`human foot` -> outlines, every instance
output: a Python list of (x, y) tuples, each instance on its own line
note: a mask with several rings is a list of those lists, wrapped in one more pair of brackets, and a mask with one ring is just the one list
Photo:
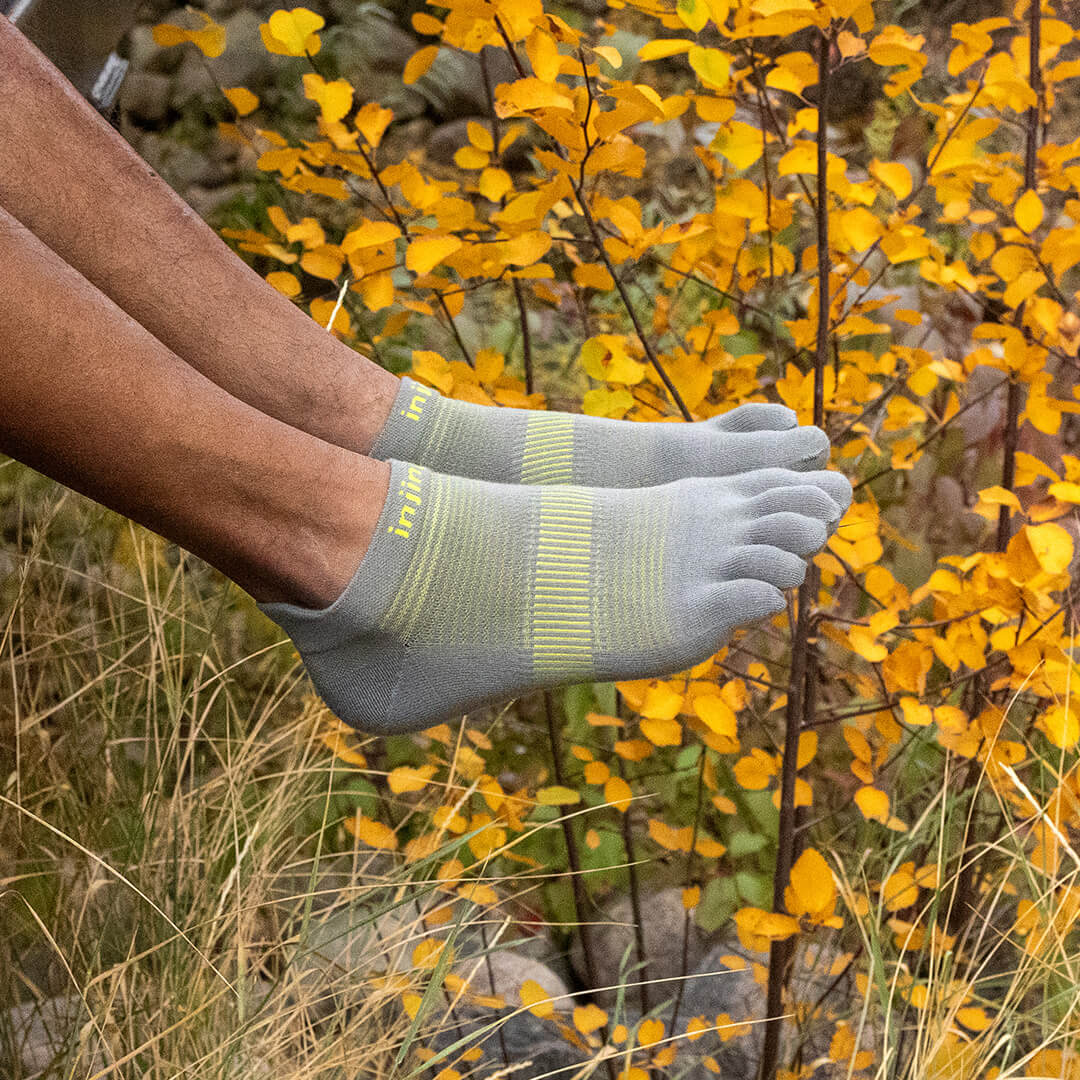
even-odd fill
[(379, 460), (408, 460), (441, 472), (501, 483), (522, 484), (579, 484), (592, 487), (629, 488), (652, 486), (692, 476), (725, 476), (762, 468), (776, 467), (804, 471), (823, 467), (828, 461), (829, 442), (824, 432), (814, 426), (797, 426), (796, 413), (782, 405), (748, 404), (717, 417), (697, 423), (636, 423), (564, 413), (484, 406), (450, 399), (411, 379), (404, 377), (389, 415), (369, 454)]
[(849, 482), (839, 473), (765, 469), (724, 478), (691, 478), (656, 487), (630, 490), (497, 484), (449, 475), (394, 460), (387, 499), (369, 547), (351, 581), (332, 606), (316, 611), (278, 602), (259, 606), (291, 635), (325, 703), (342, 719), (362, 730), (383, 734), (422, 729), (476, 708), (536, 689), (572, 682), (647, 677), (683, 670), (715, 653), (737, 627), (783, 610), (783, 590), (802, 583), (808, 557), (820, 548), (852, 499)]

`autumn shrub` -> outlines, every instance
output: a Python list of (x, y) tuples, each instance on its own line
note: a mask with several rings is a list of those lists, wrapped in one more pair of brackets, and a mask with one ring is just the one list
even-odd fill
[[(451, 1080), (468, 1072), (476, 1050), (434, 1054), (416, 1034), (446, 993), (484, 995), (445, 971), (459, 922), (499, 912), (521, 891), (546, 920), (574, 928), (589, 961), (591, 902), (607, 887), (637, 895), (655, 884), (640, 860), (681, 885), (685, 914), (675, 950), (691, 927), (732, 928), (732, 954), (761, 980), (766, 1008), (753, 1018), (647, 1015), (676, 992), (630, 983), (644, 1017), (630, 1031), (622, 1016), (578, 1002), (569, 1024), (526, 987), (522, 999), (616, 1078), (684, 1069), (705, 1031), (754, 1042), (762, 1076), (808, 1076), (825, 1060), (842, 1076), (941, 1077), (1080, 1076), (1076, 1047), (1080, 707), (1073, 698), (1072, 592), (1080, 466), (1076, 449), (1080, 163), (1077, 29), (1053, 5), (1019, 2), (975, 23), (933, 24), (926, 11), (864, 0), (615, 0), (596, 19), (544, 0), (439, 0), (411, 17), (422, 44), (401, 75), (414, 85), (444, 49), (466, 55), (487, 90), (489, 114), (469, 121), (451, 167), (428, 160), (421, 145), (390, 153), (395, 115), (344, 79), (321, 16), (302, 8), (275, 12), (261, 30), (299, 107), (278, 116), (245, 87), (222, 87), (236, 115), (219, 129), (257, 161), (258, 219), (226, 222), (220, 231), (275, 287), (364, 355), (454, 397), (495, 407), (566, 407), (634, 422), (693, 422), (753, 401), (781, 401), (831, 434), (834, 467), (851, 477), (857, 498), (784, 616), (742, 634), (708, 662), (666, 678), (566, 690), (407, 736), (364, 741), (310, 703), (297, 724), (317, 725), (335, 809), (319, 834), (335, 851), (393, 852), (401, 868), (432, 868), (438, 887), (423, 894), (424, 926), (448, 928), (445, 956), (419, 945), (413, 961), (428, 983), (388, 981), (413, 1022), (395, 1057)], [(220, 26), (197, 12), (188, 25), (156, 28), (160, 45), (227, 49)], [(807, 1000), (791, 972), (809, 956), (826, 972), (826, 991)]]

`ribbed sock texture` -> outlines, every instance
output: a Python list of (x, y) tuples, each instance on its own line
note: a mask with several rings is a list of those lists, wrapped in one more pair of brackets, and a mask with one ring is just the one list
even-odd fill
[(813, 426), (797, 426), (795, 413), (781, 405), (747, 404), (710, 420), (694, 423), (638, 423), (566, 413), (491, 407), (447, 398), (406, 376), (401, 384), (391, 412), (370, 453), (374, 458), (411, 461), (445, 473), (502, 483), (546, 485), (565, 484), (618, 488), (653, 486), (690, 476), (725, 476), (769, 466), (803, 471), (820, 468), (827, 462), (829, 444), (824, 432)]
[(716, 652), (735, 627), (783, 609), (783, 590), (802, 581), (806, 556), (819, 548), (850, 500), (850, 485), (839, 473), (762, 470), (732, 478), (688, 479), (643, 491), (497, 484), (454, 476), (393, 460), (389, 492), (370, 546), (351, 582), (331, 607), (314, 611), (279, 602), (259, 606), (292, 637), (321, 696), (340, 718), (364, 731), (387, 733), (420, 729), (536, 688), (581, 681), (655, 676), (685, 669)]

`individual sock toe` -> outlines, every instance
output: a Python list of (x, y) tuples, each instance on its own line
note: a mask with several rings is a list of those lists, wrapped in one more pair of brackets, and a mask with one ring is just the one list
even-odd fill
[(796, 588), (803, 583), (808, 565), (802, 558), (795, 554), (771, 545), (758, 544), (738, 547), (726, 554), (719, 569), (719, 576), (727, 580), (748, 578), (766, 582), (780, 589)]
[(765, 581), (749, 578), (720, 583), (706, 597), (716, 622), (725, 621), (732, 627), (746, 625), (780, 613), (786, 609), (785, 595), (779, 588)]
[(740, 474), (760, 469), (777, 468), (802, 472), (819, 467), (828, 461), (829, 441), (822, 429), (804, 426), (781, 431), (754, 431), (742, 433), (722, 433), (715, 436), (713, 449), (697, 463), (697, 468), (705, 471), (700, 475), (719, 475), (717, 469), (721, 461), (727, 462), (727, 474)]
[(747, 403), (715, 418), (711, 422), (720, 430), (727, 432), (778, 431), (794, 428), (797, 424), (797, 414), (787, 406), (765, 403)]
[(809, 517), (814, 517), (828, 524), (838, 522), (842, 514), (840, 507), (828, 494), (819, 487), (811, 484), (786, 487), (777, 487), (750, 498), (747, 502), (746, 509), (755, 517), (781, 512), (793, 512)]
[(769, 467), (743, 473), (729, 479), (743, 496), (752, 497), (777, 488), (799, 487), (812, 485), (824, 491), (837, 506), (842, 517), (852, 502), (852, 489), (850, 481), (841, 473), (831, 470), (814, 470), (802, 472), (789, 469)]
[(781, 512), (767, 515), (750, 522), (745, 527), (743, 538), (745, 543), (773, 545), (798, 555), (807, 556), (823, 547), (827, 538), (826, 526), (819, 520), (789, 512)]

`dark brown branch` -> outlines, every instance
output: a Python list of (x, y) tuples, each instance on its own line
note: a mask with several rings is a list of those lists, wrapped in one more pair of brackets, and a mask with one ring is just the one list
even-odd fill
[[(821, 575), (812, 562), (798, 594), (797, 616), (794, 629), (781, 778), (777, 852), (773, 883), (773, 912), (784, 911), (784, 894), (797, 851), (795, 796), (799, 737), (804, 727), (813, 722), (815, 666), (811, 641)], [(820, 427), (824, 425), (824, 377), (830, 351), (830, 267), (827, 168), (827, 139), (830, 96), (829, 56), (832, 42), (830, 33), (822, 32), (818, 41), (818, 75), (817, 188), (815, 208), (818, 270), (818, 319), (814, 369), (814, 423)], [(794, 950), (794, 939), (771, 943), (764, 1032), (759, 1074), (760, 1080), (775, 1080), (783, 1025), (783, 995)]]

